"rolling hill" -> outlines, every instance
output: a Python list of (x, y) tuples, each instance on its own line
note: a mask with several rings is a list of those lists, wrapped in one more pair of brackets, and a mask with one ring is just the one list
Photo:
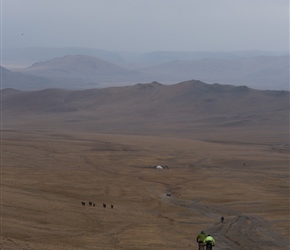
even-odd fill
[(27, 68), (17, 70), (21, 72), (37, 76), (45, 77), (56, 83), (52, 86), (46, 86), (49, 88), (57, 86), (61, 88), (74, 89), (80, 89), (100, 87), (105, 87), (117, 85), (125, 85), (129, 83), (135, 83), (140, 79), (144, 79), (141, 73), (133, 70), (130, 70), (118, 65), (101, 59), (96, 57), (85, 55), (70, 55), (62, 57), (56, 58), (42, 62), (38, 62)]
[[(7, 124), (14, 120), (19, 116), (27, 115), (39, 120), (42, 116), (51, 117), (51, 121), (78, 129), (84, 129), (107, 133), (111, 132), (140, 134), (151, 134), (149, 133), (168, 135), (174, 130), (180, 128), (180, 133), (186, 136), (192, 136), (199, 137), (198, 132), (201, 128), (208, 127), (209, 131), (207, 138), (212, 133), (220, 128), (239, 129), (247, 127), (264, 128), (270, 133), (272, 125), (279, 126), (285, 130), (289, 124), (289, 91), (264, 91), (252, 89), (245, 86), (238, 86), (214, 84), (208, 84), (194, 80), (171, 85), (163, 85), (157, 82), (145, 84), (138, 84), (131, 86), (83, 90), (76, 91), (59, 89), (48, 89), (37, 91), (24, 91), (2, 90), (2, 99), (3, 114), (6, 119)], [(44, 128), (50, 124), (43, 124)]]

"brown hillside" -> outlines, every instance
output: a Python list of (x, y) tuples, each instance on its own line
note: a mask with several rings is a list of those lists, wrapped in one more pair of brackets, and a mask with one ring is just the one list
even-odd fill
[[(213, 235), (216, 241), (215, 250), (280, 250), (289, 248), (289, 106), (289, 91), (260, 91), (249, 88), (190, 81), (166, 86), (156, 82), (131, 86), (73, 91), (61, 89), (46, 89), (39, 91), (20, 91), (13, 89), (4, 89), (1, 93), (1, 237), (0, 248), (7, 250), (23, 249), (38, 250), (104, 250), (150, 250), (197, 249), (196, 236), (202, 230)], [(165, 166), (163, 170), (155, 169), (157, 165)], [(225, 217), (224, 223), (220, 222), (221, 215)]]
[[(155, 82), (148, 84), (138, 84), (134, 86), (120, 87), (74, 91), (55, 89), (28, 92), (24, 91), (6, 95), (4, 90), (2, 98), (3, 113), (8, 125), (11, 117), (13, 122), (18, 119), (15, 114), (32, 116), (40, 122), (43, 114), (55, 122), (76, 129), (86, 129), (101, 132), (119, 132), (127, 134), (150, 134), (169, 135), (176, 129), (185, 136), (191, 135), (198, 136), (198, 131), (205, 126), (209, 129), (209, 135), (220, 128), (237, 129), (242, 129), (246, 127), (265, 128), (270, 134), (272, 125), (279, 126), (284, 132), (289, 124), (289, 91), (261, 91), (248, 88), (244, 86), (237, 87), (228, 85), (208, 84), (197, 81), (189, 81), (171, 85), (163, 85)], [(44, 127), (50, 125), (45, 123)]]

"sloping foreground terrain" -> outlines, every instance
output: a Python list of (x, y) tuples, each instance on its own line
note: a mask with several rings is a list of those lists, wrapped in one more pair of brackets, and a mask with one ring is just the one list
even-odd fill
[[(216, 249), (261, 249), (288, 249), (289, 242), (289, 92), (262, 92), (242, 87), (210, 85), (199, 82), (188, 82), (166, 87), (157, 83), (120, 88), (81, 91), (49, 90), (26, 92), (6, 89), (2, 91), (1, 170), (1, 249), (192, 249), (197, 248), (195, 241), (197, 234), (202, 230), (213, 235), (216, 241)], [(156, 165), (168, 166), (162, 170), (155, 169)], [(224, 223), (220, 223), (220, 216), (226, 217)], [(167, 196), (169, 190), (172, 196)]]

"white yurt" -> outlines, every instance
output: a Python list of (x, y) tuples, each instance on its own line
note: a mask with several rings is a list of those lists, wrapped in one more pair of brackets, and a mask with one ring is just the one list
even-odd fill
[(164, 168), (160, 165), (156, 166), (156, 169), (162, 169)]

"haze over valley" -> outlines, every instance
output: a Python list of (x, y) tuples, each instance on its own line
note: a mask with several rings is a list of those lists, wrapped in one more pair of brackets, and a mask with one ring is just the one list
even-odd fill
[(0, 66), (0, 151), (1, 179), (0, 250), (190, 250), (198, 248), (197, 235), (202, 231), (215, 239), (214, 250), (284, 250), (290, 248), (290, 168), (289, 13), (289, 0), (274, 1), (260, 0), (247, 1), (165, 0), (56, 1), (18, 0), (0, 0), (1, 13)]
[(3, 62), (4, 68), (1, 72), (2, 88), (13, 88), (25, 90), (33, 90), (58, 87), (68, 89), (102, 88), (114, 86), (124, 86), (156, 81), (165, 84), (172, 84), (193, 79), (209, 83), (231, 84), (236, 86), (243, 85), (256, 89), (289, 90), (289, 54), (281, 52), (246, 51), (226, 52), (168, 52), (164, 51), (143, 53), (135, 53), (115, 52), (86, 48), (31, 48), (29, 49), (7, 49), (3, 51)]
[[(24, 66), (21, 56), (7, 68), (1, 66), (1, 125), (2, 217), (1, 248), (11, 250), (24, 248), (37, 250), (50, 249), (191, 249), (196, 247), (195, 236), (202, 230), (213, 235), (216, 241), (215, 250), (286, 249), (289, 245), (289, 141), (289, 56), (257, 52), (223, 53), (159, 52), (143, 54), (120, 54), (96, 50), (96, 55), (80, 54), (61, 55)], [(40, 49), (30, 55), (48, 57)], [(225, 216), (225, 223), (220, 222), (220, 216)]]

